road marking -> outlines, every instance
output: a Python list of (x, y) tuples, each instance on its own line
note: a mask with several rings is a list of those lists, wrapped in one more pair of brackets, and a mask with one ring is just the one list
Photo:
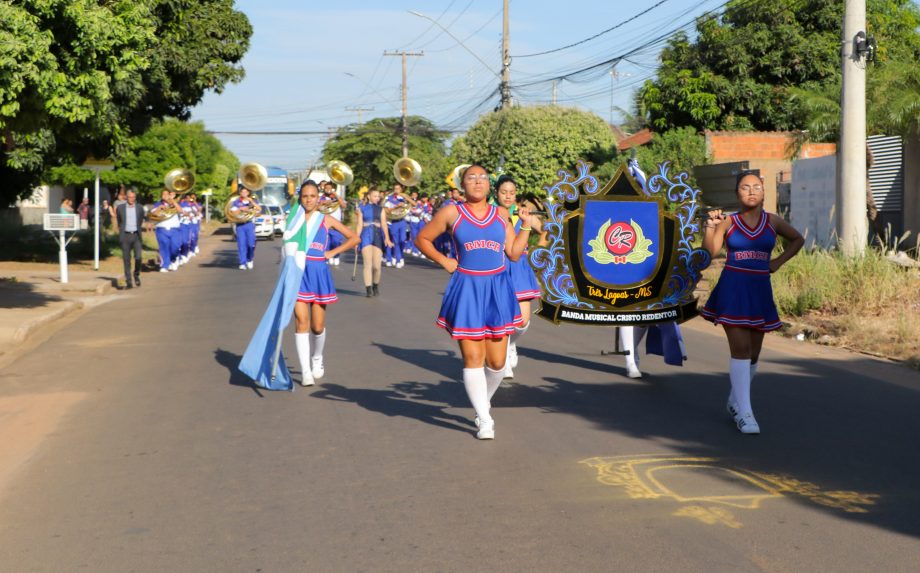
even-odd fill
[(879, 496), (852, 491), (824, 491), (818, 485), (778, 474), (757, 472), (729, 466), (712, 457), (648, 454), (630, 456), (596, 457), (578, 462), (595, 469), (599, 483), (623, 488), (631, 499), (667, 500), (681, 504), (672, 515), (694, 519), (705, 524), (739, 528), (743, 525), (731, 510), (758, 510), (766, 500), (791, 496), (800, 496), (816, 504), (850, 513), (866, 513)]

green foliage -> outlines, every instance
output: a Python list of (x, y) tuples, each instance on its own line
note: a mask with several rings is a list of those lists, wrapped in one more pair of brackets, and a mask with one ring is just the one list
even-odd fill
[[(686, 35), (675, 36), (663, 51), (657, 77), (645, 83), (636, 96), (636, 107), (655, 129), (663, 131), (682, 126), (691, 126), (697, 130), (796, 130), (808, 128), (810, 121), (825, 133), (833, 133), (833, 127), (828, 128), (828, 95), (836, 87), (839, 98), (840, 41), (843, 3), (820, 0), (777, 0), (773, 2), (755, 2), (737, 0), (731, 3), (721, 18), (701, 18), (697, 23), (698, 36), (692, 43)], [(883, 66), (887, 62), (910, 63), (920, 57), (920, 43), (918, 10), (911, 0), (867, 0), (868, 30), (879, 42), (879, 59)], [(804, 93), (816, 94), (809, 103)]]
[(209, 88), (219, 92), (229, 82), (239, 81), (243, 73), (238, 63), (247, 49), (251, 28), (245, 15), (233, 9), (233, 0), (24, 0), (15, 2), (0, 2), (0, 119), (0, 129), (5, 145), (0, 153), (0, 178), (5, 182), (0, 194), (0, 206), (12, 203), (17, 196), (27, 194), (46, 169), (69, 162), (80, 163), (86, 155), (107, 156), (120, 148), (131, 134), (141, 133), (152, 121), (164, 116), (187, 117), (189, 108), (198, 103)]
[[(131, 186), (136, 188), (144, 200), (152, 199), (163, 186), (163, 179), (167, 172), (176, 168), (188, 168), (196, 175), (196, 191), (211, 187), (217, 193), (228, 194), (231, 181), (238, 169), (239, 161), (216, 137), (207, 133), (200, 122), (188, 123), (176, 120), (167, 120), (155, 124), (142, 135), (131, 138), (125, 143), (123, 153), (115, 160), (115, 170), (101, 173), (101, 180), (106, 184)], [(68, 185), (81, 185), (94, 179), (94, 173), (72, 164), (67, 164), (50, 170), (45, 178), (46, 183)]]
[(494, 173), (504, 157), (503, 171), (514, 176), (523, 191), (545, 195), (544, 187), (556, 182), (558, 169), (573, 169), (578, 159), (584, 159), (597, 166), (609, 160), (615, 149), (615, 142), (608, 124), (595, 114), (571, 108), (544, 106), (540, 107), (515, 107), (484, 115), (463, 137), (457, 138), (452, 147), (453, 164), (478, 162)]
[[(395, 181), (393, 170), (394, 163), (402, 156), (401, 118), (377, 118), (361, 124), (350, 125), (339, 130), (337, 134), (326, 142), (323, 152), (324, 161), (341, 160), (349, 164), (354, 174), (356, 187), (375, 184), (384, 189), (389, 188)], [(453, 167), (448, 161), (445, 143), (448, 134), (437, 130), (430, 121), (421, 117), (411, 116), (407, 118), (409, 133), (408, 142), (409, 156), (421, 164), (423, 176), (417, 190), (430, 193), (436, 192), (443, 187), (443, 179)]]
[[(693, 167), (708, 164), (710, 160), (707, 154), (705, 137), (689, 127), (683, 127), (660, 133), (655, 133), (650, 143), (636, 149), (636, 158), (644, 172), (649, 176), (658, 172), (658, 165), (666, 161), (670, 162), (670, 172), (672, 176), (680, 172), (688, 172), (690, 185), (696, 185), (693, 176)], [(595, 171), (595, 175), (602, 181), (606, 181), (613, 177), (618, 167), (629, 160), (631, 151), (626, 151), (618, 155), (611, 161), (603, 165)]]

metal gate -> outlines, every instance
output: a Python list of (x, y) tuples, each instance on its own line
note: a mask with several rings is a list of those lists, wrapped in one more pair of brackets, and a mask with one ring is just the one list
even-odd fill
[(872, 136), (867, 138), (867, 144), (873, 155), (874, 161), (873, 167), (869, 170), (868, 175), (873, 197), (876, 203), (883, 226), (891, 225), (891, 230), (894, 236), (901, 235), (903, 226), (904, 166), (902, 138), (896, 136)]

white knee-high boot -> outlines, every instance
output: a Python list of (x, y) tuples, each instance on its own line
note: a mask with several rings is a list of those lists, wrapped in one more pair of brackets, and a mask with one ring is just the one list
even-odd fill
[(738, 413), (734, 417), (738, 429), (744, 434), (760, 434), (760, 428), (753, 414), (750, 397), (751, 375), (751, 359), (739, 359), (731, 358), (730, 363), (730, 376), (732, 389)]
[(625, 357), (628, 378), (641, 378), (642, 374), (639, 368), (639, 362), (637, 349), (636, 332), (637, 328), (629, 326), (619, 327), (620, 343), (620, 351), (626, 351)]
[(302, 378), (301, 385), (305, 386), (309, 386), (315, 383), (312, 373), (312, 368), (310, 348), (310, 333), (295, 333), (295, 344), (302, 371)]
[(311, 355), (311, 370), (312, 374), (315, 379), (321, 379), (324, 375), (324, 366), (323, 353), (326, 337), (326, 331), (325, 329), (319, 334), (310, 333)]
[(481, 439), (494, 439), (494, 422), (490, 414), (490, 407), (485, 369), (481, 367), (479, 368), (463, 368), (463, 379), (466, 392), (479, 420), (479, 430), (476, 436)]

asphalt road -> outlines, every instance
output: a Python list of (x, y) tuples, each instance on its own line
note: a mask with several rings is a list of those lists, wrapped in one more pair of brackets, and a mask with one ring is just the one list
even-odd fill
[[(494, 399), (497, 440), (476, 441), (455, 344), (433, 324), (447, 274), (415, 259), (402, 270), (386, 269), (379, 299), (365, 299), (361, 279), (351, 282), (350, 256), (334, 272), (341, 300), (329, 312), (325, 378), (314, 388), (278, 393), (260, 391), (234, 369), (277, 279), (278, 243), (259, 242), (255, 271), (238, 271), (230, 236), (215, 236), (206, 243), (203, 254), (178, 274), (148, 276), (143, 287), (86, 314), (0, 372), (0, 571), (733, 571), (917, 571), (920, 566), (920, 374), (857, 354), (769, 337), (753, 393), (761, 436), (741, 436), (722, 409), (727, 391), (727, 348), (720, 331), (696, 319), (684, 329), (690, 360), (683, 368), (666, 366), (656, 357), (643, 358), (644, 379), (627, 380), (621, 358), (599, 355), (613, 345), (610, 329), (553, 325), (538, 319), (521, 342), (516, 379)], [(286, 355), (297, 368), (292, 336), (286, 336)]]

